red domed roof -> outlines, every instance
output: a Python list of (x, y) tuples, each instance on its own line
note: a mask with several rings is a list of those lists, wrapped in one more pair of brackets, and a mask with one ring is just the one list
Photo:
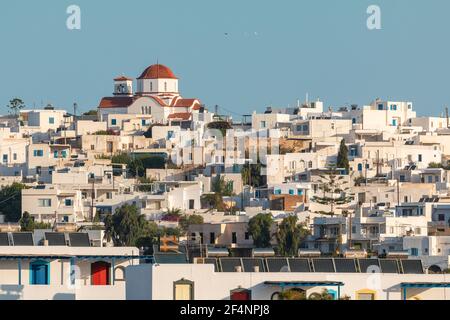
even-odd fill
[(156, 65), (152, 65), (146, 69), (144, 71), (140, 76), (138, 79), (177, 79), (177, 78), (171, 70), (171, 69), (163, 65), (159, 64), (154, 64)]

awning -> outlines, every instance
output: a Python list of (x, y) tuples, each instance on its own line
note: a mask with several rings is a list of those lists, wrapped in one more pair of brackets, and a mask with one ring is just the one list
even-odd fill
[(401, 289), (403, 292), (403, 300), (407, 300), (407, 289), (415, 288), (416, 289), (423, 288), (421, 289), (441, 288), (450, 288), (450, 283), (446, 282), (433, 283), (431, 282), (409, 282), (405, 283), (401, 283), (400, 285)]
[(329, 286), (343, 286), (344, 284), (343, 282), (333, 281), (265, 281), (264, 284), (267, 285), (286, 287), (286, 286), (305, 287)]
[(450, 283), (445, 283), (441, 282), (437, 283), (423, 282), (413, 282), (411, 283), (401, 283), (401, 288), (450, 288)]

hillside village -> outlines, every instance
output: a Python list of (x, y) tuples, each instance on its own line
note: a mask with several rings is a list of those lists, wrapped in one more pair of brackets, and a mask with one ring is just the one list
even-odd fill
[[(329, 107), (319, 99), (305, 99), (287, 107), (267, 106), (264, 112), (251, 111), (242, 117), (230, 116), (221, 106), (205, 106), (199, 97), (184, 97), (180, 91), (181, 83), (176, 72), (161, 64), (148, 66), (136, 79), (122, 75), (113, 80), (111, 97), (99, 97), (98, 105), (83, 113), (76, 104), (67, 109), (49, 105), (40, 109), (30, 109), (19, 97), (10, 101), (11, 114), (0, 117), (0, 267), (0, 284), (27, 286), (17, 292), (1, 292), (0, 299), (18, 295), (27, 298), (68, 294), (77, 299), (195, 299), (213, 299), (286, 299), (297, 294), (319, 299), (324, 287), (329, 299), (386, 299), (386, 288), (396, 287), (390, 294), (391, 299), (445, 298), (450, 249), (450, 129), (448, 113), (433, 117), (418, 117), (412, 102), (375, 99), (365, 105)], [(371, 267), (383, 278), (381, 287), (373, 288), (365, 284)], [(67, 282), (82, 286), (76, 290), (61, 284)], [(147, 278), (148, 288), (140, 285)], [(423, 283), (437, 284), (419, 287)]]

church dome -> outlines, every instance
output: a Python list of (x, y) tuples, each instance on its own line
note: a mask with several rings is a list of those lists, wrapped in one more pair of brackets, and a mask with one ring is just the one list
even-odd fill
[(144, 71), (140, 76), (138, 79), (177, 79), (177, 78), (174, 74), (171, 69), (163, 65), (159, 64), (155, 64), (150, 66), (146, 69)]

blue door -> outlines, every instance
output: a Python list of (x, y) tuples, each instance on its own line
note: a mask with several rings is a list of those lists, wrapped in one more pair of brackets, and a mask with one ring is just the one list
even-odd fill
[(48, 263), (44, 262), (35, 262), (31, 264), (31, 279), (30, 283), (33, 285), (48, 285), (49, 283), (49, 268)]

